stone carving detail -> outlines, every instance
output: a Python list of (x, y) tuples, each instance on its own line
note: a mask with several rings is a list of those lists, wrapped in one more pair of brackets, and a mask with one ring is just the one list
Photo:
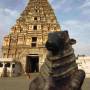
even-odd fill
[(76, 43), (76, 40), (72, 39), (70, 39), (67, 31), (57, 31), (59, 32), (55, 32), (49, 33), (47, 42), (46, 43), (46, 47), (48, 51), (44, 64), (41, 67), (39, 75), (31, 81), (29, 90), (81, 90), (81, 87), (83, 83), (85, 76), (85, 72), (81, 70), (78, 70), (77, 63), (76, 65), (76, 60), (73, 48), (72, 49), (72, 45)]
[[(16, 24), (12, 27), (10, 32), (8, 36), (6, 37), (5, 35), (3, 42), (2, 51), (4, 59), (5, 58), (14, 58), (16, 60), (21, 61), (21, 65), (26, 64), (26, 58), (24, 61), (25, 61), (24, 63), (22, 59), (21, 57), (27, 58), (25, 57), (27, 57), (25, 53), (27, 53), (28, 51), (28, 55), (30, 54), (37, 54), (38, 56), (45, 55), (46, 50), (44, 46), (45, 46), (45, 43), (47, 39), (48, 33), (52, 31), (61, 31), (60, 26), (57, 21), (56, 17), (53, 10), (51, 6), (48, 2), (48, 0), (27, 0), (29, 1), (25, 9), (21, 14), (19, 18), (16, 20)], [(33, 43), (32, 41), (32, 37), (36, 37), (37, 38), (36, 43)], [(39, 67), (41, 62), (42, 63), (41, 61), (45, 58), (41, 58), (45, 56), (43, 56), (41, 57), (38, 57), (42, 59), (39, 59)], [(12, 37), (14, 37), (14, 41), (13, 42), (15, 43), (12, 43)], [(34, 49), (34, 52), (33, 53), (32, 53), (32, 49)], [(39, 49), (37, 51), (39, 52), (35, 52), (37, 50), (35, 49)], [(14, 53), (10, 51), (15, 51), (15, 53)], [(43, 51), (43, 53), (40, 53), (40, 51)], [(24, 51), (25, 51), (27, 52), (23, 53)], [(27, 67), (23, 67), (24, 69)], [(23, 51), (22, 53), (22, 48), (23, 50)]]

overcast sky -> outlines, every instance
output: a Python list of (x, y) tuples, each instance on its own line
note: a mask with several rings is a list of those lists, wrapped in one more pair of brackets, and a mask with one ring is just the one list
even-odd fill
[[(90, 0), (48, 0), (51, 4), (53, 9), (54, 9), (55, 14), (57, 17), (58, 22), (59, 22), (62, 29), (63, 30), (68, 30), (70, 34), (71, 38), (75, 38), (77, 40), (77, 44), (74, 46), (75, 50), (76, 55), (77, 54), (81, 54), (90, 55)], [(2, 40), (5, 35), (9, 33), (10, 29), (15, 23), (16, 19), (18, 18), (20, 14), (24, 9), (28, 1), (29, 0), (0, 0), (0, 45), (2, 44)]]

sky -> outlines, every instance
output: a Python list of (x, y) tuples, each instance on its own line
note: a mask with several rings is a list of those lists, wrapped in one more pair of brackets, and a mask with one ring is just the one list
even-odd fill
[[(54, 10), (55, 14), (60, 25), (62, 30), (68, 30), (71, 38), (77, 39), (75, 40), (77, 41), (76, 45), (73, 46), (75, 50), (75, 53), (80, 55), (90, 55), (90, 29), (89, 31), (90, 27), (90, 0), (48, 0)], [(28, 2), (28, 0), (0, 0), (0, 46), (1, 48), (3, 38), (4, 36), (9, 34), (11, 26), (12, 27), (15, 23), (17, 18), (18, 19), (20, 15), (20, 14), (24, 9), (26, 6)]]

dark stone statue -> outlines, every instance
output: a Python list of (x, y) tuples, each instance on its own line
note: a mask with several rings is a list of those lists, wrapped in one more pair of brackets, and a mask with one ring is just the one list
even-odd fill
[(31, 81), (29, 88), (29, 90), (81, 90), (82, 85), (85, 77), (85, 72), (82, 70), (78, 70), (77, 64), (76, 63), (74, 51), (72, 47), (72, 45), (76, 43), (76, 40), (72, 39), (70, 39), (67, 31), (61, 31), (59, 32), (53, 32), (48, 34), (48, 39), (45, 46), (46, 46), (48, 53), (47, 51), (47, 55), (44, 63), (41, 67), (39, 75)]

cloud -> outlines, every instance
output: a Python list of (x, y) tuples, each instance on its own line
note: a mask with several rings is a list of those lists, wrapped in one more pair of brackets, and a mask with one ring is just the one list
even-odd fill
[(15, 17), (20, 14), (15, 10), (11, 10), (7, 8), (0, 8), (0, 14), (6, 16), (13, 16)]
[(49, 0), (49, 1), (54, 9), (54, 10), (58, 10), (59, 9), (65, 4), (67, 0), (57, 0), (57, 2), (54, 0)]
[(81, 10), (81, 14), (84, 15), (86, 16), (84, 17), (89, 17), (90, 15), (90, 0), (85, 0), (83, 4), (81, 6), (80, 5), (78, 9)]
[(86, 9), (82, 11), (82, 14), (90, 16), (90, 9)]
[(23, 5), (24, 7), (26, 3), (26, 0), (1, 0), (0, 3), (0, 8), (6, 8), (14, 10), (18, 9), (16, 10), (21, 10)]
[(49, 0), (50, 3), (53, 3), (54, 0)]
[(85, 30), (86, 28), (89, 29), (90, 27), (90, 22), (83, 22), (79, 20), (75, 20), (71, 19), (72, 20), (67, 20), (63, 21), (63, 24), (67, 27), (65, 28), (69, 28), (70, 30), (70, 26), (72, 29), (72, 27), (77, 30), (77, 29), (81, 30)]
[(0, 23), (2, 27), (2, 28), (6, 28), (4, 26), (8, 27), (7, 26), (12, 24), (13, 24), (13, 23), (19, 15), (18, 11), (14, 10), (11, 10), (7, 8), (3, 9), (4, 8), (0, 8)]
[(9, 33), (10, 29), (14, 23), (15, 23), (16, 19), (19, 15), (18, 11), (9, 9), (7, 8), (0, 8), (0, 45), (1, 47), (3, 37), (7, 34)]
[[(88, 38), (85, 36), (89, 36), (90, 38), (89, 34), (90, 36), (90, 33), (87, 32), (90, 32), (89, 27), (90, 29), (90, 22), (84, 22), (77, 20), (65, 20), (67, 21), (63, 21), (61, 24), (63, 30), (68, 30), (66, 29), (70, 30), (70, 31), (72, 35), (73, 36), (81, 38), (79, 39), (83, 39)], [(73, 32), (74, 32), (74, 33), (73, 34)], [(85, 37), (82, 37), (83, 36)]]
[(79, 43), (74, 46), (74, 47), (76, 55), (80, 54), (83, 55), (89, 55), (90, 57), (90, 44), (86, 43), (88, 44), (84, 43), (79, 44), (81, 43)]
[(49, 1), (54, 9), (57, 10), (67, 11), (72, 10), (78, 9), (78, 7), (79, 7), (86, 1), (84, 0), (74, 0), (76, 1), (72, 0), (67, 0), (69, 1), (65, 0), (56, 0), (58, 1), (53, 0), (49, 0)]
[(90, 33), (89, 27), (90, 29), (90, 22), (84, 22), (77, 20), (66, 20), (68, 21), (63, 21), (61, 25), (62, 25), (62, 29), (64, 30), (68, 30), (71, 38), (72, 38), (76, 39), (77, 43), (74, 47), (75, 49), (75, 53), (78, 54), (83, 54), (90, 55), (90, 51), (89, 53), (90, 49), (90, 42), (89, 37), (90, 39), (90, 35), (89, 31)]
[(90, 0), (85, 0), (85, 4), (84, 2), (80, 7), (81, 8), (88, 8), (89, 7), (90, 9)]

